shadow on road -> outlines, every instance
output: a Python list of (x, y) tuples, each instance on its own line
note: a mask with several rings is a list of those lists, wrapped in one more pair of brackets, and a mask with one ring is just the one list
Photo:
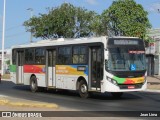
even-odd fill
[[(58, 90), (50, 89), (48, 90), (44, 88), (40, 88), (39, 92), (35, 93), (32, 93), (30, 90), (30, 86), (22, 85), (16, 85), (10, 81), (2, 81), (2, 83), (0, 85), (0, 90), (6, 91), (4, 90), (11, 91), (13, 97), (15, 94), (15, 96), (18, 95), (19, 92), (23, 92), (27, 93), (31, 95), (35, 94), (50, 95), (48, 96), (53, 95), (59, 97), (69, 97), (74, 99), (78, 99), (80, 98), (78, 93), (77, 91), (61, 90), (60, 89)], [(124, 93), (121, 98), (113, 98), (111, 94), (109, 93), (92, 93), (91, 97), (87, 99), (90, 100), (109, 100), (107, 101), (113, 100), (111, 101), (116, 100), (114, 101), (123, 100), (128, 100), (141, 99), (141, 97), (137, 95), (131, 93), (135, 93), (136, 92), (133, 92), (129, 93)], [(8, 94), (10, 94), (10, 92), (5, 93)], [(21, 97), (25, 97), (27, 96), (23, 96)]]
[[(121, 110), (122, 108), (125, 110), (131, 108), (131, 110), (139, 110), (139, 106), (151, 104), (156, 104), (154, 107), (154, 109), (159, 109), (159, 105), (158, 107), (157, 105), (158, 104), (160, 99), (156, 97), (160, 95), (154, 95), (153, 93), (145, 92), (128, 92), (123, 94), (121, 98), (117, 99), (113, 98), (111, 94), (109, 93), (103, 94), (97, 93), (93, 93), (91, 97), (87, 99), (84, 99), (80, 98), (78, 92), (74, 91), (64, 90), (52, 90), (54, 89), (47, 90), (43, 88), (41, 88), (40, 92), (34, 93), (33, 94), (30, 90), (30, 86), (19, 85), (15, 85), (15, 84), (9, 81), (2, 81), (2, 83), (0, 85), (0, 95), (4, 95), (19, 99), (22, 99), (36, 101), (41, 102), (54, 103), (59, 105), (60, 106), (66, 107), (71, 109), (88, 110), (94, 110), (92, 111), (101, 110)], [(156, 98), (158, 99), (153, 99), (152, 96)]]

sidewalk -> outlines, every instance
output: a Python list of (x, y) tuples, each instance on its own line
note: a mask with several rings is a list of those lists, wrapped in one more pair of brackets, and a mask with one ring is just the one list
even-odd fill
[(147, 91), (150, 90), (151, 91), (155, 91), (160, 92), (160, 76), (148, 76), (147, 79), (148, 84), (147, 85)]

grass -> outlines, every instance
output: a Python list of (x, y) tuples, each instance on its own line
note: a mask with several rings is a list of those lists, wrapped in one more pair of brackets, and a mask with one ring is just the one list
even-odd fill
[(26, 108), (31, 107), (32, 107), (36, 108), (34, 107), (39, 108), (56, 108), (54, 109), (58, 108), (58, 105), (53, 103), (38, 102), (34, 101), (28, 101), (28, 102), (23, 100), (18, 102), (16, 101), (12, 101), (8, 99), (4, 98), (0, 98), (0, 105), (8, 106), (19, 107), (28, 107)]
[(2, 79), (10, 79), (10, 74), (4, 74), (2, 77)]

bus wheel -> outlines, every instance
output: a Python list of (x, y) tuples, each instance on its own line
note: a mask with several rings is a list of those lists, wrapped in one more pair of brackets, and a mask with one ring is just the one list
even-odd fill
[(36, 92), (38, 89), (37, 81), (35, 76), (32, 76), (30, 82), (30, 88), (32, 92)]
[(83, 80), (82, 79), (79, 83), (79, 94), (81, 98), (88, 98), (89, 96), (88, 87), (85, 81)]
[(111, 93), (114, 98), (120, 98), (123, 94), (123, 92), (111, 92)]

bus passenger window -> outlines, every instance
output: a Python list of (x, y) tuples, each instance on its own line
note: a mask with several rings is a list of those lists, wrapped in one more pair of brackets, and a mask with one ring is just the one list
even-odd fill
[(85, 64), (86, 62), (86, 47), (82, 46), (76, 46), (74, 47), (73, 48), (73, 52), (72, 63), (75, 64)]

